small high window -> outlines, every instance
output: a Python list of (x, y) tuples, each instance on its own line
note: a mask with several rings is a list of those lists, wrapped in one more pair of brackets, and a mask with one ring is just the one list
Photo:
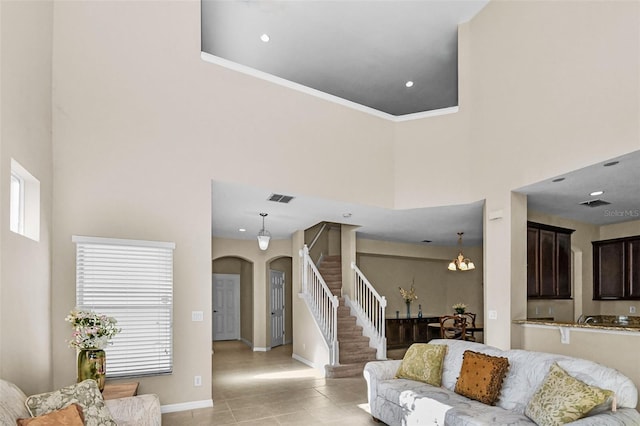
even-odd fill
[(40, 221), (40, 182), (16, 161), (12, 158), (11, 165), (10, 206), (10, 230), (33, 240), (39, 241)]

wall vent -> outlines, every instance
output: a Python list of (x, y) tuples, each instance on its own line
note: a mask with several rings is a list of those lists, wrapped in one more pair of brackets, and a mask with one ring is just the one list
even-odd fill
[(597, 207), (610, 204), (611, 203), (598, 199), (594, 199), (596, 200), (590, 200), (582, 202), (579, 204), (589, 207)]
[(288, 203), (295, 198), (292, 196), (285, 195), (279, 194), (272, 194), (268, 197), (268, 201), (271, 201), (281, 203)]

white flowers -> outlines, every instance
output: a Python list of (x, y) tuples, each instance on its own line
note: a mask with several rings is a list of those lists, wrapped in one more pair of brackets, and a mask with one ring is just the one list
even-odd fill
[(416, 295), (414, 286), (412, 285), (409, 291), (406, 290), (399, 286), (399, 290), (401, 295), (405, 301), (406, 303), (410, 303), (413, 301), (418, 299), (418, 296)]
[(71, 324), (73, 329), (72, 338), (69, 342), (69, 346), (81, 349), (104, 349), (112, 338), (121, 331), (116, 325), (117, 321), (112, 317), (98, 314), (92, 311), (80, 310), (72, 310), (65, 320)]
[(456, 313), (460, 314), (465, 313), (466, 309), (467, 309), (467, 305), (463, 303), (457, 303), (452, 306), (452, 307)]

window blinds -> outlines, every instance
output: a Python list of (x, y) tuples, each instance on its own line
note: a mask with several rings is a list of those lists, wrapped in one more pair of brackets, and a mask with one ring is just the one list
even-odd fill
[(163, 374), (172, 373), (172, 312), (173, 290), (173, 257), (174, 243), (73, 236), (73, 240), (76, 244), (76, 304), (79, 309), (90, 309), (98, 313), (114, 317), (122, 331), (113, 338), (112, 344), (106, 348), (107, 360), (107, 377), (113, 378)]

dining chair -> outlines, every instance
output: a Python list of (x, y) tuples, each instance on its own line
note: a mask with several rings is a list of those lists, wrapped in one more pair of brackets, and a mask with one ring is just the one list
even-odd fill
[[(461, 316), (466, 318), (466, 322), (467, 326), (474, 328), (476, 327), (476, 314), (474, 313), (464, 312), (466, 313), (461, 314)], [(474, 330), (467, 330), (465, 334), (465, 340), (473, 341), (477, 341), (474, 334)]]
[(441, 338), (446, 339), (456, 339), (461, 340), (465, 339), (466, 330), (466, 326), (467, 322), (466, 317), (456, 316), (444, 316), (440, 318), (440, 322)]

